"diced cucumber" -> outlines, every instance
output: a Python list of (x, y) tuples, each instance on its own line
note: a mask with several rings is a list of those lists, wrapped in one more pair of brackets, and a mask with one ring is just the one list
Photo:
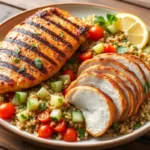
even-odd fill
[(27, 108), (29, 111), (33, 111), (38, 109), (39, 103), (37, 98), (28, 98), (27, 103)]
[(97, 54), (100, 54), (104, 52), (104, 47), (103, 43), (100, 43), (96, 45), (92, 48)]
[(108, 30), (112, 33), (114, 34), (118, 32), (119, 30), (117, 26), (117, 23), (115, 22), (111, 25), (107, 26), (107, 30)]
[(17, 114), (18, 115), (16, 115), (18, 119), (20, 122), (24, 122), (29, 119), (29, 115), (27, 111), (26, 110), (22, 112)]
[(51, 95), (50, 105), (58, 107), (62, 106), (63, 102), (63, 97), (55, 95)]
[(84, 119), (82, 112), (80, 111), (73, 110), (72, 113), (72, 121), (77, 123), (81, 123), (85, 120)]
[(60, 75), (59, 78), (63, 83), (67, 81), (69, 85), (71, 81), (70, 75)]
[(47, 98), (45, 97), (49, 96), (49, 92), (43, 87), (37, 92), (37, 96), (42, 99)]
[(60, 121), (60, 120), (62, 117), (62, 111), (59, 109), (53, 109), (51, 113), (50, 114), (50, 118), (56, 121)]
[(26, 102), (27, 98), (27, 93), (25, 92), (16, 92), (14, 97), (12, 101), (13, 104), (16, 105), (21, 105), (21, 104)]
[(63, 83), (60, 79), (59, 81), (52, 82), (51, 81), (50, 86), (54, 92), (61, 92), (63, 88)]
[(150, 54), (150, 46), (146, 46), (143, 50), (143, 53), (147, 53)]

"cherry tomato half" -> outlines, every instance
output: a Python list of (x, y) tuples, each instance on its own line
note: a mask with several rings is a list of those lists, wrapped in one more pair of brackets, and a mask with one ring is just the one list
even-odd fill
[(66, 70), (62, 72), (62, 75), (70, 75), (71, 80), (72, 82), (75, 78), (75, 76), (73, 72), (74, 71), (69, 70)]
[(39, 137), (46, 138), (50, 138), (51, 137), (53, 133), (53, 129), (48, 125), (50, 124), (43, 124), (45, 125), (41, 125), (38, 130), (38, 133)]
[(92, 58), (92, 52), (90, 51), (85, 51), (79, 54), (79, 59), (82, 61), (84, 61), (88, 59)]
[(63, 93), (64, 97), (67, 93), (68, 91), (68, 88), (65, 88), (62, 93)]
[(62, 135), (62, 139), (67, 142), (75, 142), (77, 139), (77, 134), (76, 130), (72, 128), (70, 128), (66, 129), (66, 130)]
[(44, 112), (40, 112), (37, 116), (38, 121), (42, 122), (43, 123), (49, 122), (50, 120), (50, 115), (48, 111), (42, 111)]
[(9, 119), (13, 117), (15, 113), (15, 106), (13, 104), (9, 103), (4, 103), (0, 105), (0, 118), (5, 119)]
[(111, 45), (113, 44), (107, 44), (104, 48), (104, 53), (116, 53), (116, 48)]
[(59, 122), (54, 126), (54, 128), (53, 129), (57, 132), (64, 132), (66, 128), (66, 124), (64, 120), (63, 120)]
[(102, 38), (104, 37), (104, 30), (99, 26), (94, 26), (90, 28), (88, 32), (88, 38), (93, 41), (97, 41)]

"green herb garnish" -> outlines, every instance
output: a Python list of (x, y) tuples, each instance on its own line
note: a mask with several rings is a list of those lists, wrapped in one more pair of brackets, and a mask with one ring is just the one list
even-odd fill
[(60, 37), (63, 38), (64, 38), (65, 34), (62, 32), (60, 32)]
[(117, 53), (122, 54), (126, 53), (127, 52), (127, 48), (123, 46), (118, 46), (117, 49)]
[(25, 72), (25, 67), (23, 67), (19, 69), (18, 72), (20, 73)]
[(149, 92), (150, 86), (148, 81), (147, 81), (144, 86), (145, 92), (147, 94)]
[(38, 46), (38, 44), (32, 44), (32, 48), (37, 48)]
[(21, 114), (21, 118), (26, 119), (28, 118), (23, 114)]
[(113, 24), (113, 23), (117, 21), (117, 19), (116, 15), (111, 14), (107, 14), (107, 19), (106, 19), (102, 16), (96, 16), (93, 21), (94, 24), (98, 24), (103, 27), (106, 27)]
[(140, 126), (141, 128), (141, 124), (139, 123), (135, 123), (133, 126), (133, 128), (134, 130), (139, 128)]
[(46, 109), (46, 103), (47, 102), (43, 101), (40, 106), (40, 110), (43, 111)]
[(35, 32), (32, 34), (39, 35), (42, 33), (40, 32)]
[(34, 61), (37, 68), (41, 69), (42, 67), (42, 63), (40, 59), (36, 58)]
[(14, 60), (14, 63), (17, 63), (21, 60), (18, 58), (14, 58), (13, 62)]
[(117, 122), (115, 124), (114, 122), (113, 128), (118, 131), (120, 128), (120, 124), (121, 123)]
[(19, 53), (20, 52), (20, 48), (18, 48), (20, 47), (16, 48), (16, 53)]
[(126, 39), (124, 39), (120, 42), (127, 42), (129, 40)]
[(81, 138), (82, 139), (84, 137), (85, 133), (85, 129), (83, 128), (78, 128), (77, 131), (80, 139)]

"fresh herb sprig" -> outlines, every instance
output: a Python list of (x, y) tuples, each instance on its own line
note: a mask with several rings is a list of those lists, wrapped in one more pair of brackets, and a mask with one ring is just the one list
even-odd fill
[(111, 14), (107, 14), (107, 19), (106, 19), (102, 16), (96, 16), (93, 21), (94, 24), (99, 24), (100, 26), (105, 28), (106, 27), (113, 24), (113, 23), (117, 21), (117, 19), (116, 15)]

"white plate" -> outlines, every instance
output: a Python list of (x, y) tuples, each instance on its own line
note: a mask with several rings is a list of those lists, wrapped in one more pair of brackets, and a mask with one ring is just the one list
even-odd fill
[[(23, 131), (18, 130), (17, 128), (6, 121), (0, 119), (0, 124), (9, 130), (19, 135), (27, 140), (27, 141), (42, 145), (42, 146), (51, 147), (55, 147), (59, 148), (60, 147), (69, 148), (71, 147), (75, 149), (78, 148), (84, 148), (88, 149), (95, 148), (101, 149), (116, 146), (121, 144), (126, 143), (139, 137), (143, 135), (149, 131), (150, 129), (150, 122), (147, 123), (143, 126), (133, 132), (129, 134), (114, 138), (104, 138), (106, 139), (100, 138), (89, 138), (88, 140), (79, 142), (70, 143), (62, 141), (55, 140), (49, 139), (45, 139), (39, 138), (33, 135)], [(104, 16), (108, 13), (116, 13), (118, 12), (114, 10), (107, 7), (102, 6), (98, 5), (75, 3), (77, 4), (63, 4), (49, 5), (51, 6), (58, 7), (66, 10), (72, 14), (73, 15), (79, 17), (84, 17), (88, 16), (92, 14), (100, 15), (104, 15)], [(38, 8), (27, 11), (20, 14), (6, 21), (1, 24), (0, 29), (1, 37), (4, 37), (9, 30), (29, 16), (35, 12), (39, 9), (44, 8), (42, 7)], [(50, 7), (48, 6), (43, 6), (46, 7)]]

